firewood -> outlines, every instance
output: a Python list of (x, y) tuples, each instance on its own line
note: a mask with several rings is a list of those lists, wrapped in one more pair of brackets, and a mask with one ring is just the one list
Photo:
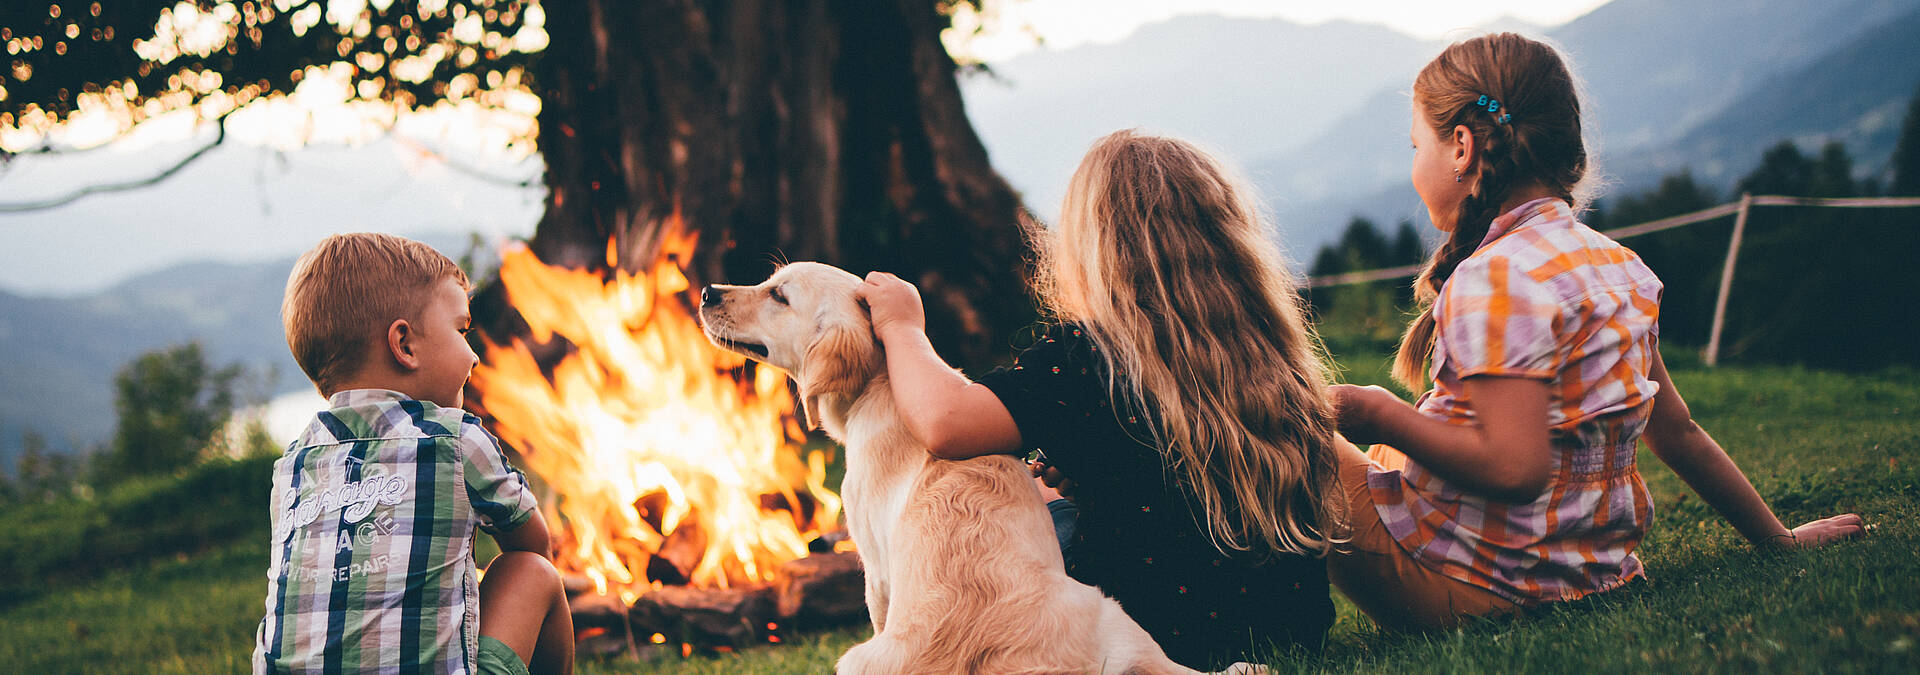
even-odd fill
[(765, 643), (770, 632), (767, 627), (776, 618), (772, 594), (768, 588), (734, 589), (704, 589), (670, 586), (651, 591), (640, 597), (629, 610), (629, 618), (635, 634), (645, 639), (654, 634), (664, 635), (666, 642), (688, 644), (697, 649), (720, 647), (733, 648)]
[(817, 553), (782, 564), (773, 589), (779, 616), (789, 625), (811, 627), (856, 623), (868, 617), (864, 600), (864, 576), (857, 553)]
[(787, 511), (793, 519), (796, 527), (805, 530), (811, 523), (818, 504), (817, 499), (809, 492), (799, 492), (795, 494), (799, 505), (790, 504), (786, 493), (771, 493), (759, 495), (759, 504), (761, 509), (771, 511)]
[(670, 586), (686, 584), (705, 553), (709, 539), (705, 530), (695, 518), (696, 513), (690, 512), (665, 539), (660, 548), (648, 562), (646, 573), (648, 579)]
[(664, 513), (669, 503), (669, 495), (663, 491), (653, 491), (632, 502), (637, 515), (656, 532), (662, 531), (663, 526)]

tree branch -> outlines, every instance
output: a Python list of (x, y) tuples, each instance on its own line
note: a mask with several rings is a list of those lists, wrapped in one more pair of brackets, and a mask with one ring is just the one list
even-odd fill
[[(151, 186), (167, 180), (224, 143), (227, 138), (226, 118), (235, 111), (229, 111), (214, 119), (218, 133), (210, 142), (153, 176), (125, 182), (87, 186), (59, 196), (41, 200), (12, 203), (0, 203), (0, 213), (17, 213), (48, 210), (67, 205), (94, 194), (125, 191)], [(390, 123), (381, 128), (385, 136), (408, 147), (431, 157), (457, 172), (496, 185), (523, 189), (541, 187), (543, 182), (540, 176), (519, 179), (496, 175), (458, 161), (423, 143), (394, 132), (394, 126)], [(65, 150), (46, 148), (13, 153), (9, 158), (25, 154), (70, 154), (95, 149)]]
[(60, 196), (42, 200), (14, 203), (0, 203), (0, 213), (18, 213), (53, 209), (72, 203), (92, 194), (126, 191), (155, 185), (168, 179), (224, 143), (227, 136), (226, 121), (232, 110), (214, 119), (217, 131), (216, 137), (202, 147), (153, 176), (125, 182), (86, 186)]
[(507, 187), (522, 188), (531, 188), (543, 186), (543, 181), (540, 176), (518, 179), (495, 175), (483, 170), (457, 161), (443, 153), (423, 143), (406, 137), (397, 133), (392, 133), (390, 128), (389, 137), (405, 146), (428, 155), (455, 171), (483, 181)]
[(111, 146), (120, 137), (116, 136), (114, 139), (87, 147), (60, 147), (53, 144), (50, 138), (44, 138), (40, 144), (33, 147), (17, 150), (10, 150), (0, 149), (0, 165), (10, 164), (15, 158), (25, 156), (73, 156), (91, 153)]

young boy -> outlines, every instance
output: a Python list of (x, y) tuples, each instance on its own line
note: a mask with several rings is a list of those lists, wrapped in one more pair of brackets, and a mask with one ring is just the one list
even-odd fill
[[(286, 291), (282, 316), (289, 345), (299, 365), (330, 403), (275, 464), (272, 503), (273, 534), (266, 613), (256, 636), (254, 673), (385, 672), (484, 673), (571, 672), (573, 653), (571, 617), (558, 574), (548, 558), (548, 530), (522, 475), (507, 463), (495, 439), (461, 408), (463, 387), (477, 358), (463, 336), (470, 329), (467, 277), (453, 262), (421, 243), (388, 235), (361, 233), (331, 236), (296, 261)], [(477, 584), (473, 551), (476, 525), (492, 534), (503, 551)]]

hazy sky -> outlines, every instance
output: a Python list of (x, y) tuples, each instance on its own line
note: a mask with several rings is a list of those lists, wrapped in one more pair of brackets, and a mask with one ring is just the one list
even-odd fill
[[(159, 186), (87, 197), (65, 207), (21, 213), (0, 213), (0, 290), (35, 295), (74, 295), (100, 290), (140, 273), (194, 260), (250, 261), (292, 256), (331, 232), (373, 230), (410, 234), (477, 231), (492, 239), (530, 234), (542, 211), (543, 189), (504, 186), (460, 172), (447, 160), (513, 179), (539, 175), (539, 159), (503, 145), (532, 112), (501, 121), (465, 111), (443, 111), (406, 120), (396, 135), (385, 138), (346, 126), (319, 130), (330, 141), (308, 149), (276, 148), (272, 132), (304, 114), (280, 110), (251, 121), (236, 115), (233, 140)], [(1031, 35), (1039, 33), (1050, 50), (1119, 40), (1139, 26), (1182, 14), (1213, 13), (1314, 23), (1338, 19), (1383, 24), (1428, 39), (1508, 15), (1541, 26), (1556, 26), (1604, 4), (1605, 0), (1455, 0), (1450, 2), (1191, 0), (1018, 0), (1006, 4), (987, 31), (963, 47), (989, 61), (1040, 48)], [(20, 156), (0, 166), (0, 204), (36, 201), (92, 185), (147, 177), (198, 147), (208, 136), (205, 128), (196, 139), (190, 120), (150, 123), (123, 141), (73, 156)], [(332, 92), (323, 91), (314, 107), (337, 108)]]
[[(1031, 35), (1040, 34), (1048, 48), (1063, 49), (1091, 42), (1119, 41), (1141, 25), (1185, 14), (1217, 14), (1239, 17), (1281, 18), (1308, 25), (1334, 20), (1381, 24), (1416, 37), (1436, 39), (1508, 16), (1541, 26), (1556, 26), (1590, 12), (1608, 0), (1336, 0), (1013, 0), (1000, 2), (998, 15), (989, 19), (986, 34), (975, 37), (965, 49), (989, 62), (1039, 48)], [(960, 17), (956, 24), (974, 21), (969, 17)]]

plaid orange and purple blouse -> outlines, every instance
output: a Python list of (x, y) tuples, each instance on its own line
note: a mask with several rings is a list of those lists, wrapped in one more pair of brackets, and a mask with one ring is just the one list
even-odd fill
[(1431, 375), (1435, 385), (1416, 405), (1422, 413), (1451, 424), (1469, 424), (1475, 415), (1461, 385), (1464, 378), (1480, 375), (1534, 378), (1549, 382), (1553, 477), (1547, 490), (1530, 504), (1501, 504), (1459, 489), (1383, 445), (1374, 454), (1383, 464), (1369, 474), (1369, 484), (1381, 521), (1398, 542), (1426, 566), (1523, 604), (1570, 599), (1613, 588), (1645, 573), (1633, 553), (1653, 515), (1650, 496), (1635, 466), (1635, 445), (1649, 418), (1657, 385), (1649, 378), (1657, 343), (1661, 282), (1635, 253), (1579, 222), (1567, 204), (1554, 198), (1532, 201), (1495, 219), (1480, 247), (1445, 281), (1433, 309), (1437, 323)]

